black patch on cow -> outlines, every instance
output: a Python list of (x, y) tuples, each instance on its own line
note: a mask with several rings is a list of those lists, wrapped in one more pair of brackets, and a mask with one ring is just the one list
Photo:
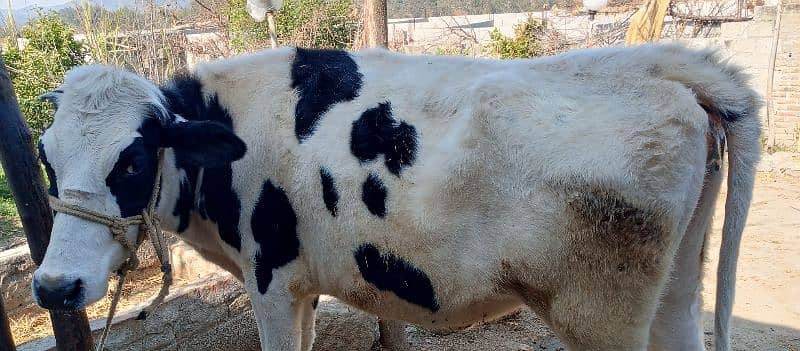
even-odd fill
[[(232, 169), (230, 164), (213, 167), (203, 168), (202, 184), (199, 185), (199, 199), (195, 199), (195, 190), (198, 186), (200, 168), (192, 157), (176, 149), (176, 167), (186, 171), (188, 184), (182, 184), (179, 198), (173, 212), (181, 218), (179, 229), (187, 227), (190, 212), (194, 209), (205, 219), (209, 219), (217, 224), (220, 237), (226, 243), (237, 250), (241, 249), (241, 239), (238, 227), (241, 208), (240, 198), (232, 186)], [(170, 113), (179, 115), (189, 121), (212, 121), (232, 129), (232, 120), (226, 108), (219, 103), (218, 97), (214, 94), (206, 99), (201, 82), (195, 77), (188, 75), (179, 75), (162, 88)]]
[(435, 312), (440, 309), (430, 280), (426, 274), (405, 260), (390, 253), (382, 254), (376, 246), (367, 243), (362, 245), (353, 253), (361, 274), (366, 281), (376, 286), (379, 290), (392, 292), (405, 301), (421, 306)]
[(182, 233), (188, 228), (189, 224), (190, 214), (194, 206), (194, 190), (191, 185), (196, 184), (196, 179), (190, 179), (192, 178), (196, 178), (197, 174), (192, 172), (192, 175), (187, 174), (187, 179), (180, 181), (179, 196), (172, 214), (179, 218), (179, 224), (177, 230), (178, 233)]
[(159, 121), (151, 118), (146, 118), (141, 127), (137, 130), (141, 136), (135, 138), (131, 144), (121, 151), (113, 168), (106, 178), (106, 184), (116, 199), (122, 218), (141, 214), (143, 209), (148, 205), (153, 191), (158, 164), (158, 146)]
[(240, 200), (232, 186), (232, 170), (230, 165), (225, 167), (211, 168), (204, 169), (203, 177), (203, 181), (200, 187), (201, 198), (197, 205), (199, 212), (204, 219), (207, 218), (217, 223), (220, 236), (222, 240), (235, 249), (240, 250), (241, 244), (241, 239), (238, 227), (241, 208)]
[(362, 74), (358, 72), (358, 65), (347, 52), (339, 50), (321, 50), (297, 48), (291, 70), (292, 88), (296, 90), (299, 98), (295, 110), (295, 133), (298, 141), (302, 142), (313, 134), (319, 119), (332, 105), (342, 102), (351, 101), (357, 97), (362, 85)]
[(198, 167), (209, 168), (221, 167), (228, 165), (244, 156), (246, 152), (246, 145), (229, 127), (214, 121), (187, 121), (179, 123), (171, 123), (163, 128), (160, 146), (173, 148), (181, 153), (184, 161)]
[(352, 152), (362, 163), (374, 160), (382, 153), (385, 158), (385, 164), (391, 173), (399, 176), (403, 167), (412, 165), (416, 157), (417, 143), (417, 136), (416, 129), (405, 122), (398, 122), (392, 116), (391, 104), (387, 101), (362, 113), (361, 117), (352, 123), (350, 146)]
[(383, 218), (386, 214), (386, 208), (387, 190), (378, 175), (371, 172), (363, 184), (362, 189), (362, 200), (368, 208), (369, 212), (376, 216)]
[(319, 301), (319, 297), (318, 295), (311, 301), (312, 309), (317, 309)]
[(255, 273), (258, 289), (261, 294), (265, 294), (272, 279), (272, 271), (292, 261), (298, 256), (300, 243), (296, 233), (297, 219), (294, 211), (288, 198), (283, 190), (276, 187), (268, 179), (263, 186), (251, 218), (251, 227), (255, 241), (260, 245), (260, 251), (255, 257)]
[(337, 205), (339, 197), (335, 184), (333, 177), (327, 169), (321, 167), (320, 173), (323, 195), (323, 199), (326, 207), (331, 214), (331, 215), (335, 217), (337, 213)]
[(39, 140), (38, 147), (38, 151), (40, 160), (44, 166), (46, 175), (48, 179), (49, 185), (48, 191), (49, 195), (54, 197), (58, 197), (58, 193), (57, 180), (55, 173), (52, 167), (48, 161), (46, 156), (43, 143)]

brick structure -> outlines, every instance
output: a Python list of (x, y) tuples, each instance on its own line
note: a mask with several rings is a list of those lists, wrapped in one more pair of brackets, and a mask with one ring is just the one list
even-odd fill
[(776, 144), (792, 147), (796, 150), (800, 150), (800, 0), (782, 0), (782, 10), (780, 26), (780, 34), (777, 49), (772, 95), (771, 124)]

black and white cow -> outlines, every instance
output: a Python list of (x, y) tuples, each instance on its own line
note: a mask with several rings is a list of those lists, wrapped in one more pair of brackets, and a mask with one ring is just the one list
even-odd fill
[[(713, 52), (689, 50), (679, 46), (644, 46), (581, 51), (543, 59), (502, 61), (452, 57), (406, 56), (376, 49), (357, 53), (286, 48), (209, 63), (160, 87), (127, 71), (95, 65), (72, 69), (54, 95), (58, 107), (54, 122), (41, 137), (40, 155), (52, 183), (51, 193), (66, 202), (118, 217), (138, 214), (149, 200), (154, 183), (159, 148), (167, 150), (158, 211), (164, 226), (198, 249), (203, 255), (241, 278), (252, 301), (264, 350), (310, 350), (314, 337), (314, 300), (324, 293), (382, 317), (436, 328), (461, 326), (502, 314), (522, 304), (532, 307), (572, 349), (623, 350), (703, 350), (700, 298), (703, 248), (721, 178), (720, 159), (726, 136), (730, 163), (717, 312), (717, 349), (726, 351), (738, 246), (748, 210), (759, 149), (758, 98), (738, 68), (721, 62)], [(107, 276), (125, 260), (123, 248), (109, 236), (109, 228), (69, 215), (57, 214), (45, 260), (35, 273), (34, 296), (41, 306), (53, 309), (79, 309), (100, 299), (107, 291)]]

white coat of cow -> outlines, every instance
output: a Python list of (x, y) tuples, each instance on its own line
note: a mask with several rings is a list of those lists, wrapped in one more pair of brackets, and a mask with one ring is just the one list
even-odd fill
[[(267, 350), (310, 350), (314, 337), (314, 298), (326, 293), (381, 317), (437, 328), (462, 326), (502, 314), (523, 304), (532, 308), (572, 350), (703, 350), (700, 298), (703, 248), (721, 178), (720, 157), (727, 142), (730, 165), (717, 303), (716, 348), (726, 351), (738, 246), (749, 206), (759, 148), (758, 98), (738, 68), (720, 61), (715, 53), (668, 45), (588, 50), (539, 59), (502, 61), (454, 57), (406, 56), (375, 49), (356, 53), (285, 48), (203, 64), (161, 87), (121, 69), (94, 65), (73, 69), (50, 98), (58, 104), (55, 120), (41, 138), (41, 156), (53, 183), (51, 192), (64, 201), (110, 215), (127, 216), (140, 212), (152, 192), (158, 148), (167, 150), (158, 213), (165, 227), (243, 280), (255, 311), (262, 347)], [(44, 262), (34, 275), (34, 297), (44, 308), (81, 308), (100, 299), (107, 291), (107, 276), (126, 259), (122, 247), (110, 237), (108, 227), (58, 213)]]

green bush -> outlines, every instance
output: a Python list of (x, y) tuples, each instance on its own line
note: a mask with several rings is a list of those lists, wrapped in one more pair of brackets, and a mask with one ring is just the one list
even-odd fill
[[(346, 48), (352, 45), (358, 26), (358, 22), (355, 16), (356, 10), (353, 0), (286, 0), (276, 15), (276, 26), (279, 41), (281, 45), (292, 45), (308, 47), (329, 48)], [(232, 48), (238, 52), (244, 52), (269, 46), (269, 34), (267, 21), (257, 22), (250, 17), (246, 10), (246, 0), (229, 0), (228, 5), (223, 11), (228, 17)]]
[(515, 34), (513, 38), (505, 37), (497, 28), (490, 33), (491, 44), (489, 46), (492, 55), (503, 59), (518, 58), (531, 58), (545, 54), (542, 45), (538, 39), (544, 34), (546, 28), (544, 24), (540, 21), (531, 18), (526, 21), (515, 26)]
[(7, 67), (19, 101), (20, 109), (31, 129), (36, 141), (40, 134), (52, 121), (53, 112), (50, 104), (38, 100), (38, 96), (57, 87), (62, 81), (66, 71), (75, 66), (83, 63), (84, 53), (82, 44), (73, 39), (73, 32), (69, 25), (54, 13), (40, 13), (38, 17), (26, 24), (21, 30), (21, 35), (27, 42), (21, 50), (17, 44), (15, 38), (6, 38), (5, 49), (1, 55)]
[(5, 246), (6, 240), (12, 237), (17, 237), (22, 234), (16, 207), (5, 177), (4, 171), (0, 168), (0, 247)]

